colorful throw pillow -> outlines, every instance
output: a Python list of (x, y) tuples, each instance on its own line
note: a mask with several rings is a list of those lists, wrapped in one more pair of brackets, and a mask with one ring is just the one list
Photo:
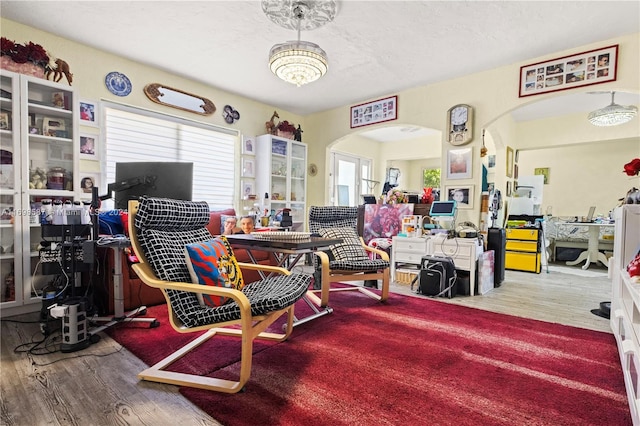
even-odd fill
[[(220, 237), (215, 239), (200, 243), (187, 244), (185, 248), (185, 255), (186, 261), (191, 277), (192, 282), (204, 285), (223, 287), (241, 290), (244, 286), (242, 274), (231, 247), (225, 237)], [(217, 307), (229, 301), (229, 299), (215, 295), (197, 294), (198, 300), (202, 306)]]
[(356, 261), (356, 262), (369, 260), (366, 252), (355, 230), (350, 227), (344, 227), (340, 228), (321, 228), (318, 232), (321, 237), (341, 239), (342, 243), (336, 244), (329, 247), (336, 261)]

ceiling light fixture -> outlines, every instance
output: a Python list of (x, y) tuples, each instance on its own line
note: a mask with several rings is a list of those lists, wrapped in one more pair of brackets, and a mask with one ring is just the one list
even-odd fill
[(321, 0), (317, 1), (309, 0), (305, 2), (299, 1), (286, 1), (262, 0), (263, 12), (274, 22), (284, 28), (297, 30), (297, 41), (290, 41), (272, 46), (269, 56), (269, 65), (272, 72), (281, 79), (298, 87), (315, 81), (325, 75), (328, 69), (327, 53), (316, 44), (300, 40), (300, 33), (302, 29), (311, 30), (324, 25), (334, 19), (336, 11), (336, 4), (334, 0)]
[(592, 125), (599, 126), (614, 126), (626, 123), (636, 117), (638, 110), (636, 106), (624, 106), (614, 103), (614, 98), (615, 92), (611, 91), (611, 104), (605, 107), (589, 113), (588, 119)]

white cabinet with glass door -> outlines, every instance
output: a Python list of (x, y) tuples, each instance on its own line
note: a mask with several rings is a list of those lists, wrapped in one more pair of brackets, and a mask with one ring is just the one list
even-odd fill
[(0, 104), (2, 111), (0, 119), (7, 118), (9, 125), (0, 124), (0, 133), (2, 145), (2, 179), (0, 183), (0, 201), (2, 209), (0, 224), (0, 236), (1, 248), (0, 257), (2, 292), (2, 316), (11, 315), (40, 309), (42, 291), (51, 284), (56, 275), (43, 275), (39, 257), (38, 247), (42, 240), (40, 211), (43, 201), (59, 202), (73, 201), (79, 189), (78, 175), (79, 161), (78, 123), (75, 114), (78, 102), (72, 87), (37, 78), (13, 73), (3, 70), (0, 80), (1, 86)]
[(290, 209), (294, 224), (294, 229), (301, 229), (305, 220), (307, 149), (307, 144), (272, 135), (263, 135), (256, 138), (256, 190), (259, 202), (263, 201), (265, 194), (269, 195), (269, 211), (277, 214), (286, 208)]

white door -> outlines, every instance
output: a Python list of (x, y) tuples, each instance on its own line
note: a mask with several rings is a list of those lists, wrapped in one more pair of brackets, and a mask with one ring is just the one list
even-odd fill
[(371, 174), (371, 160), (339, 153), (333, 153), (333, 189), (332, 193), (333, 205), (344, 206), (356, 206), (363, 203), (361, 195), (373, 193), (374, 188), (370, 188), (371, 184), (370, 178)]

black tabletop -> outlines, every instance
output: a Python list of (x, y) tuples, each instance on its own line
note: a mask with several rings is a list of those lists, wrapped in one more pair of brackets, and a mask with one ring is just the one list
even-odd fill
[(312, 251), (326, 249), (331, 245), (341, 243), (342, 239), (333, 239), (318, 237), (313, 237), (298, 239), (289, 239), (274, 237), (257, 237), (253, 235), (241, 234), (236, 234), (232, 235), (227, 235), (226, 238), (233, 247), (249, 249), (293, 250), (294, 251), (299, 250)]

